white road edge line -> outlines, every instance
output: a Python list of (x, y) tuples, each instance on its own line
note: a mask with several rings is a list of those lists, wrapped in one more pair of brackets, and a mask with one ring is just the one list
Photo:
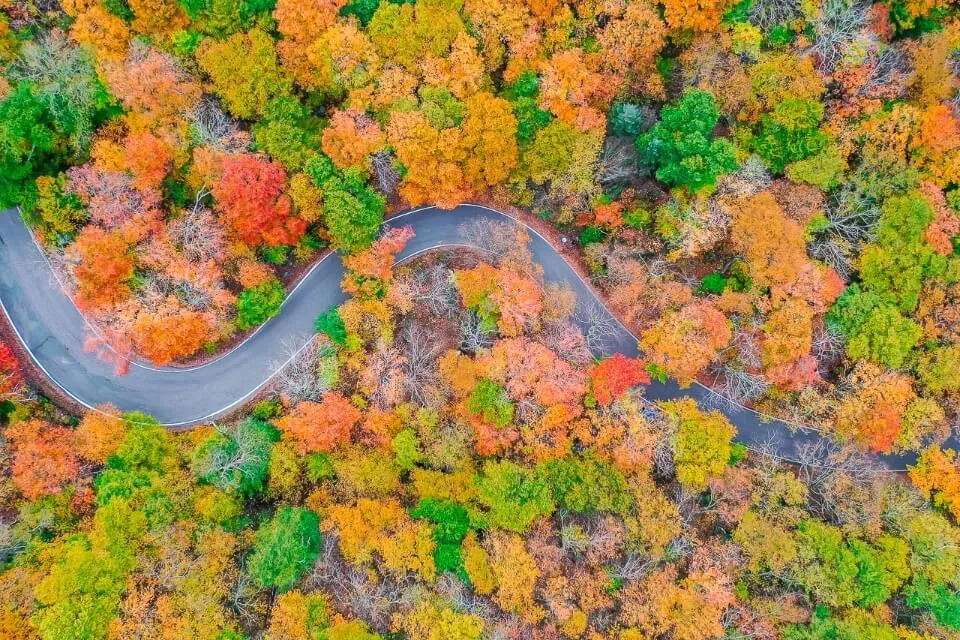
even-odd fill
[[(584, 279), (559, 250), (545, 237), (534, 228), (512, 215), (481, 204), (460, 203), (452, 209), (445, 210), (433, 205), (411, 209), (386, 220), (380, 226), (390, 228), (394, 221), (417, 212), (433, 209), (452, 212), (458, 206), (469, 206), (489, 211), (513, 221), (538, 237), (560, 257), (578, 280), (583, 283), (595, 301), (603, 307), (622, 329), (639, 343), (637, 336), (611, 311), (593, 289), (593, 285)], [(198, 418), (174, 423), (160, 423), (166, 427), (181, 427), (203, 423), (226, 413), (259, 391), (316, 339), (312, 336), (272, 373), (248, 392), (228, 405)], [(1, 299), (0, 306), (21, 343), (34, 362), (55, 385), (68, 396), (86, 408), (107, 415), (96, 407), (74, 395), (52, 376), (38, 360), (14, 324)], [(226, 357), (242, 346), (277, 316), (273, 316), (229, 351), (208, 362), (193, 367), (181, 368), (157, 368), (127, 359), (133, 365), (145, 369), (163, 373), (173, 373), (193, 371), (212, 364)], [(826, 435), (825, 430), (769, 415), (738, 403), (734, 403), (737, 408), (754, 414), (764, 422), (774, 421), (802, 430), (807, 430)], [(425, 252), (445, 247), (480, 248), (462, 243), (443, 243), (422, 249), (394, 263), (394, 267)], [(73, 302), (72, 298), (58, 277), (28, 224), (27, 229), (30, 236), (64, 294)], [(287, 295), (281, 305), (280, 310), (316, 268), (337, 251), (331, 251), (313, 265)], [(711, 388), (695, 380), (693, 384), (729, 404), (729, 400)], [(100, 337), (99, 333), (81, 312), (77, 309), (85, 324)], [(903, 472), (907, 469), (883, 469), (890, 472)], [(788, 462), (800, 463), (788, 458), (780, 458)], [(656, 406), (647, 399), (643, 398), (650, 406)], [(22, 219), (22, 210), (18, 205), (17, 209)]]

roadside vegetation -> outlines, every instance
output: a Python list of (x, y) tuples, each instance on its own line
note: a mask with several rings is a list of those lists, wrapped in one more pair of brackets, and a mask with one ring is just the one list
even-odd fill
[[(17, 639), (444, 639), (499, 638), (956, 640), (960, 635), (960, 459), (946, 443), (960, 417), (960, 14), (947, 0), (730, 0), (534, 1), (498, 0), (11, 0), (0, 4), (0, 206), (19, 206), (80, 309), (100, 330), (86, 348), (166, 365), (209, 357), (277, 314), (290, 284), (326, 250), (345, 254), (347, 303), (318, 317), (316, 338), (248, 414), (174, 436), (146, 416), (106, 408), (71, 417), (27, 386), (12, 343), (0, 346), (0, 637)], [(609, 318), (543, 278), (519, 229), (493, 225), (468, 230), (482, 251), (435, 254), (393, 270), (409, 229), (377, 235), (390, 213), (429, 203), (448, 208), (472, 200), (519, 210), (568, 237), (609, 308), (639, 336), (642, 361), (609, 353)], [(686, 400), (650, 405), (641, 385), (666, 378), (711, 386), (721, 398), (821, 430), (830, 437), (787, 464), (762, 446), (747, 451), (722, 413)], [(907, 477), (877, 471), (871, 453), (917, 453)]]
[(21, 639), (168, 638), (225, 640), (565, 638), (706, 640), (710, 638), (952, 640), (960, 633), (960, 530), (957, 526), (956, 467), (930, 458), (911, 472), (919, 488), (848, 450), (807, 449), (798, 464), (783, 463), (772, 449), (743, 447), (725, 416), (686, 399), (650, 404), (642, 395), (651, 368), (641, 360), (603, 355), (602, 334), (583, 335), (571, 292), (543, 286), (515, 226), (485, 227), (484, 236), (514, 248), (492, 263), (485, 253), (438, 253), (392, 271), (390, 264), (411, 234), (398, 228), (350, 258), (343, 286), (352, 299), (318, 318), (318, 334), (247, 416), (173, 435), (144, 414), (125, 414), (105, 405), (72, 422), (30, 396), (16, 377), (7, 380), (5, 447), (0, 463), (0, 637)]

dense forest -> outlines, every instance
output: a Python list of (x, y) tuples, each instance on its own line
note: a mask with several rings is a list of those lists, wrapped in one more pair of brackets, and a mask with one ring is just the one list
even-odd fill
[[(163, 365), (197, 362), (218, 354), (275, 315), (296, 279), (329, 250), (344, 254), (346, 303), (317, 317), (315, 337), (243, 414), (181, 433), (171, 433), (149, 416), (104, 406), (75, 416), (42, 395), (12, 340), (0, 346), (0, 638), (15, 640), (331, 640), (612, 639), (957, 640), (960, 636), (960, 458), (943, 444), (960, 418), (960, 8), (944, 0), (163, 0), (5, 0), (0, 3), (0, 206), (20, 208), (59, 277), (97, 332), (86, 348)], [(465, 228), (477, 251), (440, 251), (394, 266), (412, 231), (400, 226), (379, 234), (391, 214), (422, 205), (453, 206), (482, 201), (572, 240), (572, 255), (609, 307), (639, 338), (642, 361), (598, 349), (604, 327), (586, 332), (571, 290), (544, 281), (522, 226), (488, 224)], [(785, 462), (770, 447), (745, 447), (723, 413), (688, 399), (654, 403), (644, 398), (643, 383), (666, 379), (709, 385), (722, 398), (828, 433), (817, 450)], [(883, 470), (873, 453), (918, 453), (907, 475)]]

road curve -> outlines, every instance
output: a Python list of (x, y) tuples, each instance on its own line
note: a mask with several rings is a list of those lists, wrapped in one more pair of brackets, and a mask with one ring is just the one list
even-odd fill
[[(0, 212), (0, 306), (35, 362), (60, 390), (87, 408), (109, 402), (125, 411), (142, 410), (171, 427), (183, 427), (215, 419), (246, 401), (269, 381), (282, 354), (289, 353), (289, 345), (301, 346), (311, 338), (316, 315), (347, 299), (339, 285), (345, 269), (338, 254), (330, 254), (315, 265), (286, 298), (281, 311), (233, 350), (206, 364), (190, 368), (156, 367), (136, 362), (125, 376), (114, 376), (113, 367), (83, 349), (86, 321), (55, 278), (47, 260), (17, 210)], [(813, 430), (795, 430), (782, 421), (766, 418), (749, 409), (718, 402), (715, 393), (699, 384), (682, 390), (675, 382), (649, 384), (645, 395), (652, 400), (692, 397), (702, 405), (719, 407), (738, 428), (738, 439), (753, 447), (772, 445), (782, 458), (795, 460), (801, 447), (816, 442), (821, 436)], [(514, 220), (505, 214), (482, 206), (465, 204), (448, 211), (430, 207), (411, 211), (391, 219), (387, 226), (411, 225), (416, 235), (396, 258), (401, 261), (433, 248), (469, 245), (461, 233), (461, 224), (475, 220)], [(543, 266), (545, 282), (567, 282), (577, 295), (578, 305), (599, 305), (602, 312), (614, 317), (599, 302), (594, 293), (546, 239), (530, 228), (532, 257)], [(603, 352), (638, 356), (637, 339), (617, 320), (616, 329), (603, 346)], [(916, 456), (881, 456), (880, 460), (888, 470), (903, 470)], [(950, 446), (959, 446), (954, 436)]]

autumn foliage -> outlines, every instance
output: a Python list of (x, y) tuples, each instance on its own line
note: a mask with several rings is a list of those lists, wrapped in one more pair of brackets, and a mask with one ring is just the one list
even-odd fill
[(98, 307), (122, 301), (130, 295), (128, 281), (132, 278), (134, 271), (134, 259), (129, 253), (129, 245), (118, 232), (109, 232), (96, 227), (87, 227), (71, 248), (71, 254), (79, 263), (76, 270), (77, 286), (77, 304), (83, 309), (94, 309)]
[(90, 411), (83, 417), (74, 434), (76, 451), (83, 458), (103, 465), (119, 448), (128, 429), (128, 425), (122, 420), (120, 411), (111, 405), (102, 405)]
[(242, 241), (253, 245), (260, 244), (272, 245), (295, 244), (305, 229), (305, 222), (293, 214), (289, 197), (283, 194), (287, 174), (280, 164), (249, 155), (242, 155), (224, 157), (221, 178), (213, 193), (217, 199), (217, 210), (223, 219)]
[(157, 365), (166, 365), (173, 361), (193, 354), (205, 343), (215, 338), (214, 322), (210, 315), (182, 308), (176, 301), (169, 301), (155, 313), (143, 312), (139, 314), (133, 324), (132, 331), (133, 342), (138, 351), (142, 353)]
[(383, 147), (386, 141), (384, 134), (376, 123), (364, 113), (355, 109), (335, 112), (331, 119), (330, 126), (324, 129), (322, 137), (323, 150), (339, 168), (364, 165), (371, 154)]
[(641, 336), (641, 345), (649, 361), (661, 367), (682, 384), (689, 385), (695, 378), (717, 355), (718, 351), (730, 342), (732, 334), (728, 321), (722, 313), (706, 302), (695, 302), (687, 305), (676, 311), (669, 312), (655, 325)]
[(639, 384), (650, 384), (650, 377), (646, 370), (646, 365), (642, 360), (628, 358), (620, 354), (616, 354), (599, 362), (589, 372), (591, 384), (591, 390), (596, 400), (602, 405), (608, 405), (631, 388)]
[(72, 445), (71, 430), (61, 427), (56, 427), (39, 420), (27, 420), (7, 428), (5, 434), (9, 438), (14, 456), (12, 468), (13, 478), (18, 489), (29, 499), (33, 500), (45, 495), (57, 494), (64, 484), (77, 478), (79, 471), (79, 460)]
[(316, 452), (329, 452), (350, 442), (352, 430), (360, 420), (361, 412), (340, 394), (330, 392), (324, 395), (319, 402), (304, 401), (296, 405), (293, 411), (278, 422), (277, 426), (295, 442), (303, 453)]
[(914, 484), (926, 497), (952, 514), (955, 520), (960, 520), (960, 468), (956, 460), (956, 452), (950, 449), (943, 450), (938, 447), (933, 446), (923, 452), (915, 466), (910, 468), (910, 477)]
[[(236, 412), (180, 433), (109, 405), (74, 415), (27, 384), (12, 342), (0, 344), (0, 638), (17, 640), (953, 640), (960, 631), (960, 14), (949, 0), (61, 0), (5, 3), (0, 8), (0, 209), (18, 208), (90, 328), (83, 346), (114, 365), (119, 375), (141, 360), (175, 366), (215, 356), (282, 310), (296, 318), (317, 291), (284, 303), (293, 281), (329, 252), (324, 265), (343, 268), (341, 305), (316, 309), (315, 335)], [(414, 221), (421, 241), (391, 219), (418, 206), (452, 209), (467, 201), (509, 214), (431, 211), (396, 220)]]
[(23, 381), (19, 368), (20, 364), (13, 351), (7, 344), (0, 342), (0, 397), (14, 393), (19, 388)]

